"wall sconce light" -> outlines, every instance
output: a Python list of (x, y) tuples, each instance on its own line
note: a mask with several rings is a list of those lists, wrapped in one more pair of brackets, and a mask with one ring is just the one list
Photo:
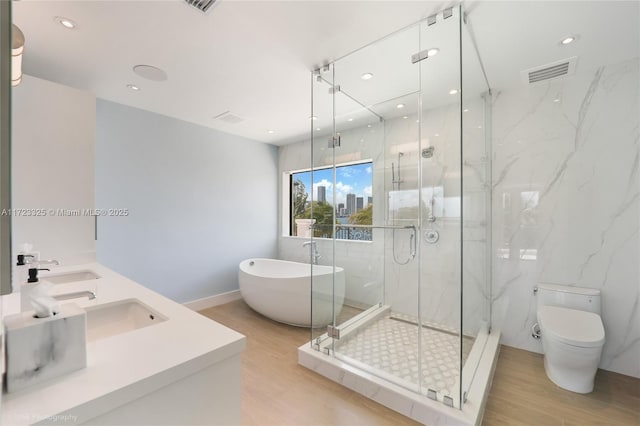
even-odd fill
[(12, 24), (12, 86), (16, 86), (21, 83), (22, 77), (22, 56), (24, 48), (25, 40), (24, 34), (22, 32), (15, 24)]

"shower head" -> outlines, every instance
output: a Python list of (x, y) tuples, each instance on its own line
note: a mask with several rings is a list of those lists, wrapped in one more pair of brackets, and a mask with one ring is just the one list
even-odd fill
[(432, 158), (434, 153), (434, 148), (432, 145), (431, 147), (425, 148), (423, 149), (421, 153), (423, 158)]

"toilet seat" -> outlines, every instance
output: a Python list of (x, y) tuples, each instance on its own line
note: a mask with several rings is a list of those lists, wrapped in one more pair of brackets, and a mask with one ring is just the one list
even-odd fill
[(549, 338), (571, 346), (587, 348), (588, 347), (598, 347), (604, 345), (605, 337), (604, 328), (600, 316), (595, 313), (554, 306), (542, 306), (538, 311), (537, 316), (541, 331), (546, 334)]

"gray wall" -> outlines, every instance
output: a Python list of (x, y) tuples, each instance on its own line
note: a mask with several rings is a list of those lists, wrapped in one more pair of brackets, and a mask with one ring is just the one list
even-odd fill
[(96, 208), (129, 208), (129, 215), (125, 217), (100, 217), (98, 224), (97, 256), (99, 262), (166, 296), (183, 303), (237, 289), (237, 266), (240, 261), (249, 257), (275, 257), (277, 244), (277, 149), (273, 146), (253, 141), (182, 121), (99, 99), (97, 103), (96, 144)]

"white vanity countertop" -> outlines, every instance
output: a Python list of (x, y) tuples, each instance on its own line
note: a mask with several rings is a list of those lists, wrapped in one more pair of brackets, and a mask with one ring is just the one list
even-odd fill
[[(65, 424), (64, 416), (72, 416), (73, 421), (80, 423), (197, 372), (206, 367), (242, 352), (246, 344), (244, 336), (142, 286), (97, 263), (54, 268), (50, 274), (87, 270), (95, 271), (102, 278), (86, 281), (55, 285), (51, 293), (63, 293), (94, 288), (97, 296), (95, 300), (77, 299), (60, 303), (72, 302), (84, 307), (127, 299), (137, 299), (169, 319), (154, 325), (87, 343), (87, 368), (16, 393), (2, 395), (1, 425), (31, 424), (52, 417), (54, 424), (56, 419)], [(20, 312), (20, 293), (2, 296), (3, 315)]]

